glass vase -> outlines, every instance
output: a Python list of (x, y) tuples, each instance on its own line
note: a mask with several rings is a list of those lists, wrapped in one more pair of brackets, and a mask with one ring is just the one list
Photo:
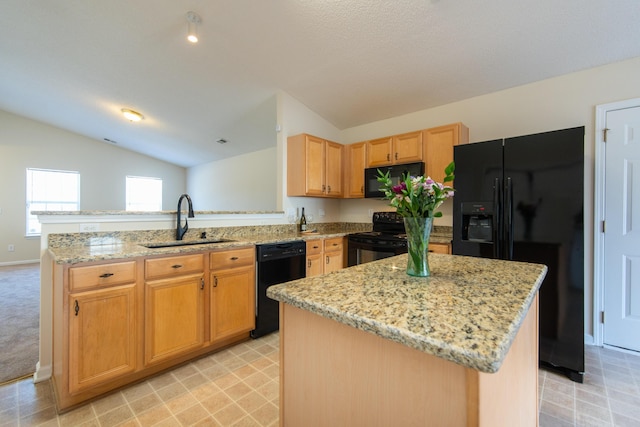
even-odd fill
[(432, 227), (433, 218), (427, 217), (404, 217), (405, 232), (407, 236), (408, 252), (407, 274), (411, 276), (424, 277), (429, 277), (431, 273), (428, 262), (428, 247), (430, 235)]

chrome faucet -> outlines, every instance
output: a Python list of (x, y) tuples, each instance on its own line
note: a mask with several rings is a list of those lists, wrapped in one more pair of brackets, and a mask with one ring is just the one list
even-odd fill
[(192, 205), (192, 200), (188, 194), (182, 194), (178, 200), (177, 211), (177, 219), (176, 240), (182, 240), (184, 236), (188, 230), (188, 225), (187, 218), (185, 218), (185, 223), (183, 228), (181, 225), (181, 206), (183, 199), (187, 198), (188, 206), (188, 218), (194, 218), (194, 213)]

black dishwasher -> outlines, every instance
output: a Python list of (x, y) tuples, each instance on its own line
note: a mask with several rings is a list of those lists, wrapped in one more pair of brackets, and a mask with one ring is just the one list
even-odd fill
[(303, 240), (279, 243), (256, 245), (256, 319), (255, 328), (251, 333), (251, 338), (257, 338), (279, 329), (279, 302), (267, 297), (266, 292), (269, 286), (305, 277), (306, 244)]

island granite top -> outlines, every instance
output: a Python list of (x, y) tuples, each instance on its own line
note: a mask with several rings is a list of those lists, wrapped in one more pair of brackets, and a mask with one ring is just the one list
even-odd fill
[(523, 321), (547, 271), (546, 265), (430, 253), (428, 257), (433, 276), (426, 278), (417, 278), (406, 275), (407, 254), (367, 263), (321, 276), (296, 280), (268, 288), (267, 295), (271, 298), (453, 362), (482, 372), (493, 373), (498, 371)]

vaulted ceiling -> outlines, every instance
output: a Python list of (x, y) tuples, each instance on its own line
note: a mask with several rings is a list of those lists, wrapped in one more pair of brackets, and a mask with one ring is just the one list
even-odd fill
[[(356, 126), (576, 71), (640, 56), (640, 7), (637, 0), (544, 0), (515, 2), (511, 0), (196, 0), (119, 0), (97, 1), (75, 0), (1, 0), (0, 5), (0, 108), (99, 140), (109, 139), (119, 146), (186, 167), (273, 146), (274, 136), (251, 134), (252, 122), (274, 110), (273, 98), (278, 91), (284, 91), (341, 129)], [(195, 11), (201, 18), (198, 44), (186, 42), (188, 11)], [(146, 119), (134, 124), (122, 119), (120, 108), (137, 109)], [(230, 141), (223, 145), (214, 142), (221, 137)]]

